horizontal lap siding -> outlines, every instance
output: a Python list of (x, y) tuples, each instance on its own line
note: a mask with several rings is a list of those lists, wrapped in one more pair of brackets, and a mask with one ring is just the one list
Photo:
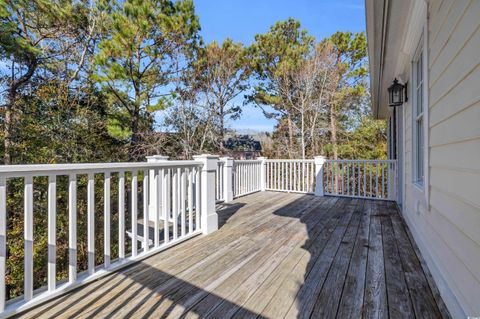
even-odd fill
[(406, 191), (405, 214), (420, 247), (425, 256), (447, 304), (455, 317), (462, 315), (480, 316), (480, 304), (478, 300), (480, 293), (480, 115), (480, 0), (430, 1), (429, 8), (429, 120), (430, 180), (430, 207), (416, 210), (415, 190), (412, 182), (412, 126), (411, 103), (405, 110), (405, 155)]

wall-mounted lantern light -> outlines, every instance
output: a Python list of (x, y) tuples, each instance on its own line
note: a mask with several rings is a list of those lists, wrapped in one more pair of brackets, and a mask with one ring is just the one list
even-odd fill
[(389, 100), (389, 105), (392, 107), (399, 106), (408, 101), (407, 90), (407, 85), (400, 84), (396, 78), (395, 78), (392, 85), (388, 88)]

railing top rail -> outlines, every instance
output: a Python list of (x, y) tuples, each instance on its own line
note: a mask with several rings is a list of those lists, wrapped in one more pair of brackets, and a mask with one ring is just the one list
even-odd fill
[(313, 163), (314, 161), (314, 159), (268, 159), (265, 161), (270, 162), (309, 162)]
[(23, 165), (10, 165), (0, 166), (0, 175), (7, 177), (22, 177), (28, 175), (38, 176), (57, 175), (66, 175), (72, 173), (79, 174), (84, 173), (107, 172), (115, 172), (129, 170), (136, 170), (160, 168), (169, 168), (184, 167), (201, 166), (204, 164), (199, 161), (168, 161), (160, 163), (135, 162), (99, 163), (60, 164), (45, 164)]
[(260, 163), (263, 161), (261, 160), (234, 160), (234, 163), (239, 163), (237, 162), (244, 163)]
[(363, 160), (355, 160), (339, 159), (337, 160), (327, 159), (326, 162), (344, 162), (363, 163), (395, 163), (398, 161), (396, 160), (371, 160), (367, 159)]

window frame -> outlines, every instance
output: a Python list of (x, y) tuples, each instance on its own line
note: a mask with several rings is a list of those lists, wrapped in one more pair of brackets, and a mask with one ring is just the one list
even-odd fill
[[(429, 145), (428, 141), (429, 133), (429, 125), (428, 117), (429, 113), (428, 92), (429, 87), (428, 82), (428, 30), (427, 19), (425, 16), (424, 24), (418, 42), (417, 46), (412, 57), (411, 66), (411, 77), (412, 107), (411, 111), (412, 123), (412, 183), (417, 191), (423, 194), (424, 203), (428, 206), (429, 200)], [(418, 64), (421, 59), (421, 73), (422, 79), (420, 84), (418, 81)], [(419, 98), (420, 98), (422, 110), (419, 113)], [(421, 87), (420, 93), (417, 88)], [(421, 141), (422, 145), (418, 145)]]

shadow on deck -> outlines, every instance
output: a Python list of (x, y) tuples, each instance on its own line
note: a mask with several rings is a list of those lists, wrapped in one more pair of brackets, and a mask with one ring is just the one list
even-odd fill
[(265, 192), (253, 194), (219, 206), (219, 218), (220, 230), (208, 236), (200, 236), (148, 258), (121, 271), (101, 279), (24, 313), (21, 317), (42, 318), (78, 317), (127, 318), (145, 317), (164, 318), (305, 318), (414, 317), (429, 318), (450, 317), (442, 301), (394, 203), (387, 202), (293, 194)]

